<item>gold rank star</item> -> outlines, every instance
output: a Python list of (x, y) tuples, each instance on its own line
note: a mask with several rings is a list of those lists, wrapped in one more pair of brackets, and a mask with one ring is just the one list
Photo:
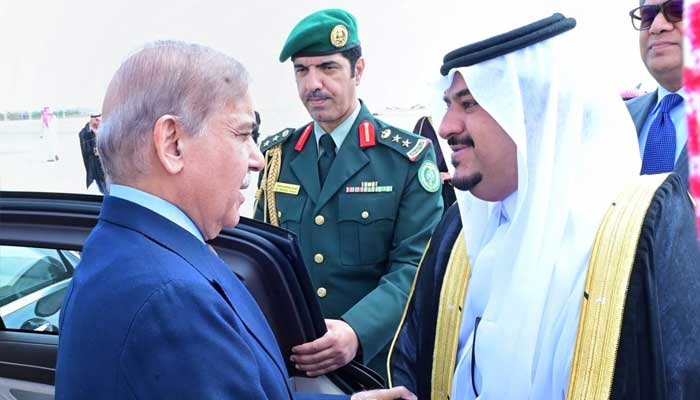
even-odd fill
[(397, 133), (394, 137), (393, 135), (392, 141), (398, 143), (401, 139), (401, 138)]
[(403, 141), (402, 144), (403, 147), (408, 147), (413, 143), (408, 139), (407, 139)]

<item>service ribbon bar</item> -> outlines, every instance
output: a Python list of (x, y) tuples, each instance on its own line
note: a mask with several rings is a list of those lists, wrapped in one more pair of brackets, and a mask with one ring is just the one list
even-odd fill
[(371, 181), (367, 182), (361, 182), (360, 186), (346, 186), (346, 193), (368, 193), (393, 192), (393, 186), (380, 186), (377, 181)]

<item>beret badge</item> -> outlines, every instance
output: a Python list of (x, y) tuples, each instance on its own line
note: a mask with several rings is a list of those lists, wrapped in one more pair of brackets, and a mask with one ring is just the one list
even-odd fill
[(337, 48), (343, 47), (347, 42), (349, 37), (347, 28), (344, 25), (340, 24), (334, 27), (331, 31), (330, 36), (330, 41), (333, 46)]

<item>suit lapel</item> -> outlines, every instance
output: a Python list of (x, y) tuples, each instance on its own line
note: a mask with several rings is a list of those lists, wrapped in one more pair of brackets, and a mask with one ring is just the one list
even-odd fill
[(234, 312), (238, 315), (239, 319), (249, 332), (273, 361), (286, 381), (287, 371), (285, 366), (274, 335), (258, 305), (240, 280), (229, 270), (229, 266), (214, 253), (210, 253), (209, 258), (212, 273), (208, 276), (203, 272), (214, 288), (229, 304)]
[(654, 92), (646, 94), (637, 99), (636, 99), (629, 103), (630, 112), (633, 119), (638, 137), (649, 114), (657, 101), (658, 91), (654, 91)]
[(135, 203), (107, 195), (104, 199), (99, 218), (114, 224), (137, 231), (186, 260), (188, 264), (198, 271), (227, 302), (249, 332), (273, 360), (275, 364), (286, 380), (287, 374), (274, 336), (261, 311), (245, 287), (224, 262), (203, 243), (173, 222), (150, 210)]
[(316, 202), (319, 196), (320, 188), (318, 170), (318, 153), (316, 144), (314, 138), (309, 138), (301, 152), (297, 153), (296, 157), (289, 163), (292, 171), (312, 201)]
[(360, 122), (367, 119), (373, 124), (374, 122), (364, 104), (361, 104), (361, 110), (353, 125), (338, 152), (329, 172), (315, 207), (314, 214), (318, 212), (338, 191), (342, 186), (364, 166), (369, 163), (369, 159), (359, 145), (358, 128)]
[(673, 172), (677, 173), (681, 178), (687, 189), (689, 186), (689, 170), (688, 159), (687, 142), (679, 156), (677, 161)]

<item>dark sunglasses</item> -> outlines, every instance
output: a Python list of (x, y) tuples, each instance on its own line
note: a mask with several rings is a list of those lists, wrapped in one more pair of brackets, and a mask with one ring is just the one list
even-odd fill
[(683, 0), (668, 0), (660, 4), (652, 5), (644, 5), (629, 12), (633, 26), (636, 30), (643, 31), (648, 30), (651, 26), (657, 15), (661, 12), (666, 20), (671, 23), (673, 23), (681, 21), (683, 16)]

